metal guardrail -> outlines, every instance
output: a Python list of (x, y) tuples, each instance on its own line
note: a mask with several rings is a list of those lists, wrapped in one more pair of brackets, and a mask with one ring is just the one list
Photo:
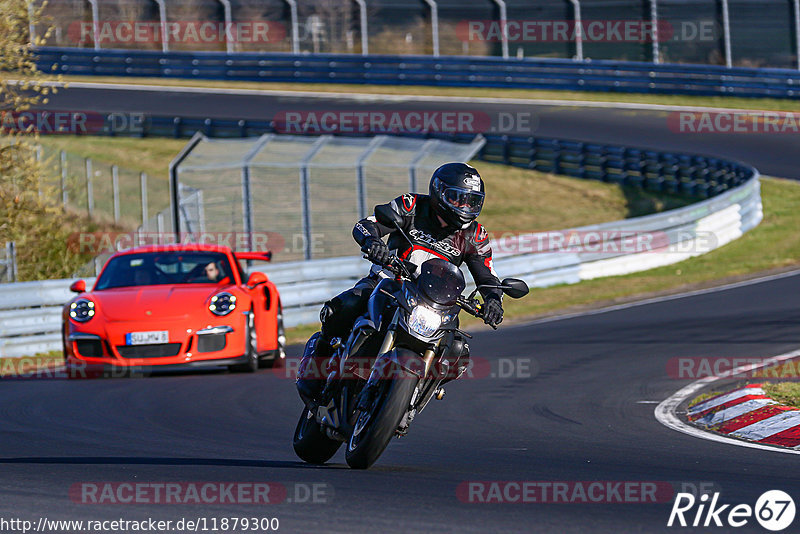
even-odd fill
[[(569, 283), (605, 276), (621, 275), (670, 264), (713, 250), (737, 238), (757, 225), (763, 218), (758, 173), (750, 168), (745, 183), (715, 197), (678, 209), (652, 215), (573, 229), (569, 233), (609, 232), (620, 235), (646, 233), (656, 233), (660, 236), (659, 247), (630, 254), (621, 250), (598, 252), (583, 250), (574, 251), (546, 248), (532, 252), (525, 250), (519, 243), (535, 241), (537, 234), (519, 236), (497, 248), (495, 267), (502, 277), (515, 276), (523, 279), (534, 288)], [(72, 297), (68, 289), (71, 279), (0, 285), (0, 357), (18, 357), (60, 348), (61, 305)], [(320, 305), (334, 294), (349, 287), (368, 271), (368, 263), (359, 257), (348, 257), (271, 265), (263, 269), (280, 289), (287, 326), (316, 322)]]
[(765, 69), (682, 64), (659, 64), (610, 60), (579, 61), (563, 59), (507, 59), (492, 57), (451, 57), (331, 54), (302, 55), (275, 53), (172, 52), (128, 50), (99, 50), (72, 48), (42, 47), (37, 50), (37, 63), (41, 70), (48, 72), (55, 66), (58, 73), (76, 75), (185, 78), (250, 81), (491, 87), (546, 89), (752, 97), (795, 98), (800, 94), (800, 71), (787, 69)]

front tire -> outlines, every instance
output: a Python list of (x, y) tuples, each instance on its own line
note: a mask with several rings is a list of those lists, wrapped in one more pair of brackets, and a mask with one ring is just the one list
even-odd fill
[(257, 371), (259, 366), (259, 357), (257, 349), (257, 332), (255, 326), (255, 316), (252, 308), (248, 315), (246, 331), (246, 353), (247, 359), (246, 363), (229, 366), (230, 371), (235, 372), (246, 372), (251, 373)]
[(397, 369), (397, 377), (383, 383), (381, 389), (369, 410), (357, 412), (355, 429), (348, 443), (346, 454), (347, 465), (355, 469), (367, 469), (375, 462), (385, 449), (393, 437), (409, 406), (410, 401), (418, 381), (416, 377), (401, 369)]
[(331, 439), (327, 436), (306, 407), (303, 411), (296, 427), (293, 439), (293, 446), (296, 453), (299, 458), (308, 463), (315, 464), (323, 464), (329, 460), (338, 450), (342, 443), (336, 440)]
[(264, 367), (281, 368), (285, 365), (286, 351), (286, 340), (282, 306), (279, 301), (277, 316), (277, 347), (275, 351), (273, 351), (271, 359), (259, 361), (259, 366)]

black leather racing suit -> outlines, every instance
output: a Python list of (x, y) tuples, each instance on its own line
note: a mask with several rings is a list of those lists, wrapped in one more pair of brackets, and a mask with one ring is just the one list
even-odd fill
[[(500, 281), (492, 267), (492, 252), (487, 232), (482, 225), (474, 220), (466, 229), (455, 229), (443, 226), (433, 209), (428, 195), (406, 194), (388, 203), (403, 219), (402, 228), (414, 243), (409, 243), (401, 233), (394, 229), (379, 224), (373, 215), (361, 220), (353, 228), (353, 237), (362, 247), (365, 241), (373, 237), (379, 238), (389, 235), (387, 246), (399, 257), (420, 266), (424, 261), (436, 257), (444, 259), (458, 266), (465, 262), (477, 285), (499, 285)], [(357, 317), (364, 313), (370, 294), (382, 276), (386, 276), (379, 266), (373, 265), (369, 276), (361, 280), (352, 288), (329, 300), (321, 311), (322, 339), (328, 341), (335, 337), (346, 337)], [(502, 300), (502, 291), (498, 289), (481, 289), (484, 298), (491, 296)]]

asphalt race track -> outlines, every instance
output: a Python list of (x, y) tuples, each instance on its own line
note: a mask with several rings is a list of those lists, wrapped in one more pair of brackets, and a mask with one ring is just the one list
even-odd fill
[(544, 104), (451, 102), (422, 100), (409, 97), (401, 101), (372, 98), (366, 101), (340, 97), (327, 98), (248, 94), (220, 94), (193, 92), (146, 90), (133, 86), (129, 89), (89, 88), (76, 84), (50, 97), (48, 109), (106, 113), (129, 112), (168, 116), (203, 117), (235, 119), (272, 120), (282, 112), (371, 111), (391, 112), (450, 111), (475, 113), (474, 130), (517, 135), (534, 135), (703, 154), (744, 161), (757, 167), (764, 175), (800, 179), (800, 165), (797, 154), (797, 133), (681, 133), (670, 118), (671, 111), (548, 105)]
[[(329, 465), (315, 468), (297, 460), (290, 442), (301, 406), (292, 381), (269, 369), (253, 375), (218, 372), (171, 373), (152, 377), (93, 380), (3, 380), (0, 392), (0, 517), (25, 519), (142, 520), (217, 519), (237, 517), (278, 518), (282, 532), (674, 532), (666, 526), (675, 491), (703, 488), (721, 492), (722, 503), (754, 505), (759, 495), (773, 488), (800, 495), (800, 481), (789, 464), (794, 456), (699, 439), (666, 428), (653, 417), (656, 404), (690, 382), (669, 376), (669, 360), (679, 357), (748, 357), (777, 355), (800, 347), (800, 273), (791, 276), (729, 289), (579, 317), (474, 332), (472, 355), (490, 361), (492, 371), (448, 385), (445, 401), (433, 403), (417, 418), (408, 436), (394, 441), (370, 471), (350, 471), (341, 450)], [(220, 95), (143, 90), (71, 88), (52, 96), (49, 109), (268, 120), (285, 111), (481, 111), (489, 114), (496, 132), (500, 113), (531, 112), (533, 127), (504, 133), (558, 137), (724, 156), (754, 164), (764, 174), (800, 179), (795, 136), (776, 134), (684, 134), (668, 127), (668, 111), (528, 104), (368, 100), (255, 95)], [(287, 491), (287, 498), (273, 504), (86, 504), (69, 491), (78, 483), (270, 483)], [(471, 481), (536, 481), (544, 483), (614, 481), (666, 484), (672, 490), (657, 503), (466, 503), (458, 488)], [(754, 520), (738, 531), (763, 531)], [(290, 357), (298, 357), (299, 347), (291, 347)]]
[[(775, 355), (800, 346), (800, 274), (771, 281), (582, 317), (475, 332), (473, 356), (513, 363), (521, 373), (510, 378), (477, 377), (450, 384), (445, 401), (432, 403), (416, 420), (408, 436), (392, 443), (373, 469), (365, 472), (348, 470), (341, 450), (328, 467), (302, 465), (293, 455), (291, 437), (301, 405), (292, 382), (267, 369), (253, 375), (206, 372), (133, 379), (4, 381), (0, 387), (0, 517), (110, 520), (242, 517), (278, 517), (282, 532), (666, 532), (671, 500), (659, 503), (492, 504), (461, 502), (455, 492), (463, 481), (664, 481), (675, 486), (705, 483), (722, 493), (722, 502), (754, 504), (760, 494), (773, 488), (800, 495), (800, 482), (793, 467), (794, 456), (703, 440), (670, 430), (654, 419), (654, 405), (688, 383), (668, 376), (667, 363), (672, 357), (742, 357)], [(165, 483), (179, 481), (274, 482), (288, 487), (290, 500), (300, 485), (323, 485), (325, 502), (285, 502), (267, 505), (76, 504), (68, 497), (71, 485), (83, 482)], [(753, 519), (743, 530), (761, 530)]]

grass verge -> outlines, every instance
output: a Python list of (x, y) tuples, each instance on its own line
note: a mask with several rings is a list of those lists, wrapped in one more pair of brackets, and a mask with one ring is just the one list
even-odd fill
[(185, 145), (188, 140), (163, 138), (130, 138), (122, 137), (53, 135), (39, 137), (39, 143), (43, 146), (50, 184), (56, 191), (60, 186), (60, 165), (58, 153), (62, 150), (67, 153), (67, 193), (70, 200), (70, 207), (77, 212), (85, 213), (87, 209), (85, 158), (92, 159), (94, 205), (96, 220), (113, 221), (113, 201), (111, 165), (119, 166), (120, 208), (120, 226), (127, 230), (134, 230), (141, 222), (141, 185), (139, 173), (144, 171), (147, 175), (148, 205), (149, 218), (169, 207), (169, 188), (168, 167), (170, 162)]
[(800, 383), (794, 382), (769, 382), (762, 385), (766, 395), (779, 402), (786, 405), (796, 407), (800, 407)]
[(666, 95), (629, 93), (490, 88), (472, 87), (456, 87), (342, 84), (222, 81), (208, 80), (152, 78), (84, 76), (63, 76), (64, 82), (116, 83), (130, 85), (158, 85), (176, 87), (204, 87), (211, 88), (310, 92), (354, 93), (383, 95), (506, 98), (526, 99), (634, 103), (684, 106), (714, 107), (776, 111), (800, 111), (800, 101), (788, 99), (749, 98), (718, 96)]
[(168, 179), (168, 167), (170, 162), (187, 143), (188, 139), (117, 137), (101, 136), (44, 135), (39, 137), (39, 143), (52, 151), (64, 150), (64, 151), (110, 165), (115, 164), (122, 167), (145, 172), (154, 179), (162, 180), (166, 183)]

